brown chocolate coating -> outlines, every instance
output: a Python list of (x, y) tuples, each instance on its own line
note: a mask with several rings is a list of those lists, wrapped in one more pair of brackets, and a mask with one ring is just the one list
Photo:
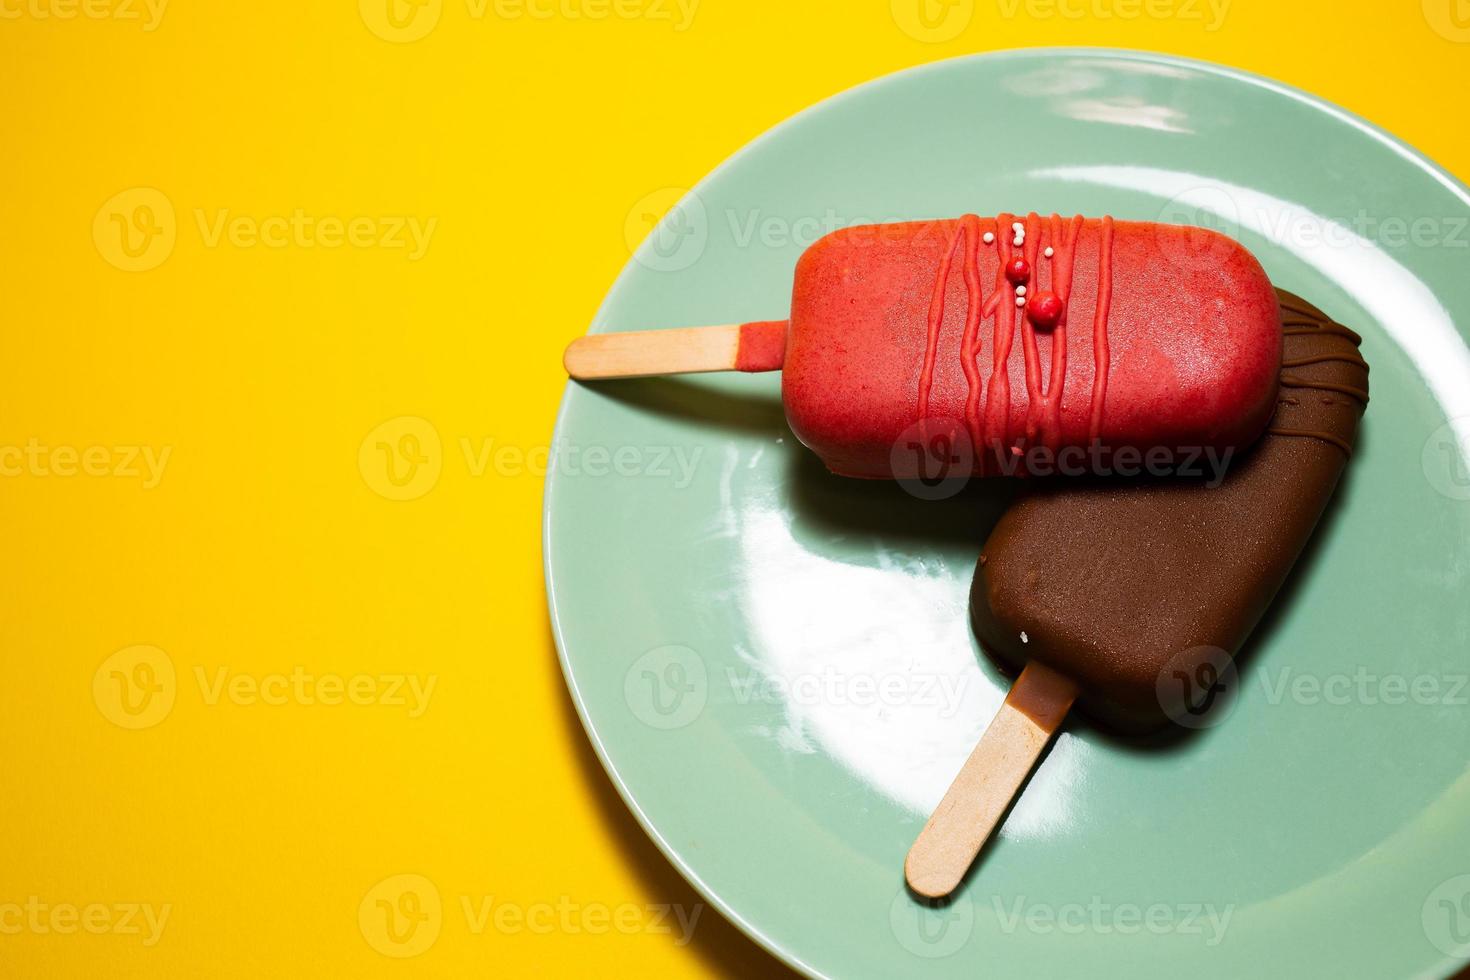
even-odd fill
[(1216, 668), (1239, 651), (1287, 577), (1318, 522), (1349, 459), (1367, 398), (1368, 369), (1359, 352), (1360, 338), (1296, 296), (1278, 290), (1283, 316), (1284, 350), (1279, 401), (1267, 435), (1245, 455), (1232, 462), (1222, 484), (1207, 487), (1210, 480), (1134, 480), (1040, 485), (1010, 508), (994, 530), (981, 557), (972, 593), (973, 625), (986, 651), (1008, 670), (1017, 671), (1034, 658), (1076, 680), (1083, 689), (1079, 706), (1104, 724), (1130, 732), (1151, 732), (1178, 718), (1178, 706), (1166, 704), (1167, 677), (1179, 670), (1191, 675), (1207, 661)]

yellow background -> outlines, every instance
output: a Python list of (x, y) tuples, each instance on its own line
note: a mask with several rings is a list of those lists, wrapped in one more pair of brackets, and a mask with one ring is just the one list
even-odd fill
[[(1232, 0), (1216, 24), (1207, 0), (930, 0), (928, 28), (904, 0), (700, 0), (688, 22), (670, 0), (391, 0), (292, 2), (173, 0), (156, 20), (141, 0), (2, 0), (0, 59), (4, 234), (0, 238), (0, 517), (6, 561), (0, 567), (0, 974), (6, 977), (628, 975), (741, 976), (776, 964), (708, 909), (683, 947), (647, 907), (699, 902), (629, 818), (586, 745), (558, 672), (545, 612), (540, 549), (541, 466), (564, 382), (559, 352), (587, 323), (644, 229), (642, 200), (666, 187), (687, 187), (752, 138), (811, 103), (876, 76), (941, 57), (1016, 46), (1098, 44), (1163, 50), (1259, 71), (1320, 94), (1390, 129), (1460, 176), (1470, 174), (1470, 140), (1461, 109), (1470, 68), (1470, 5), (1461, 0), (1356, 3)], [(35, 903), (92, 912), (97, 934), (16, 919)], [(170, 912), (156, 943), (121, 920), (129, 902)], [(392, 247), (397, 219), (418, 221), (428, 248)], [(434, 686), (425, 706), (388, 687), (409, 674)], [(512, 909), (476, 930), (462, 905)], [(385, 907), (422, 928), (387, 938)], [(318, 222), (305, 232), (265, 220), (299, 213)], [(316, 680), (289, 688), (297, 667)]]

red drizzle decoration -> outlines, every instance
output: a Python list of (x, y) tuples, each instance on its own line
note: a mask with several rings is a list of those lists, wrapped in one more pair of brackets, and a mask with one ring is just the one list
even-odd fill
[[(1037, 442), (1055, 452), (1061, 444), (1061, 407), (1066, 383), (1068, 306), (1073, 281), (1077, 242), (1085, 223), (1080, 215), (1066, 221), (1054, 213), (1046, 223), (1034, 212), (1026, 216), (1023, 254), (1016, 254), (1008, 231), (1016, 218), (1006, 213), (996, 217), (994, 227), (999, 260), (994, 288), (987, 299), (983, 294), (979, 261), (984, 228), (978, 215), (963, 215), (946, 244), (934, 286), (928, 318), (926, 354), (919, 378), (918, 416), (921, 421), (928, 418), (941, 330), (945, 319), (947, 290), (956, 255), (964, 248), (962, 268), (968, 301), (959, 357), (968, 387), (964, 422), (977, 450), (990, 449), (997, 459), (1024, 454), (1024, 445)], [(1110, 364), (1108, 333), (1113, 281), (1113, 220), (1105, 216), (1101, 222), (1098, 248), (1097, 299), (1093, 324), (1094, 384), (1090, 401), (1089, 439), (1095, 442), (1100, 438)], [(1012, 411), (1009, 368), (1019, 310), (1012, 301), (1016, 285), (1028, 288), (1027, 315), (1020, 316), (1028, 405), (1024, 433), (1013, 436), (1010, 418)], [(983, 348), (979, 336), (982, 320), (995, 317), (988, 390), (978, 362)], [(1036, 269), (1044, 231), (1053, 250), (1048, 289), (1042, 289)], [(1049, 374), (1043, 386), (1042, 350), (1034, 327), (1049, 328)], [(990, 470), (985, 452), (976, 452), (981, 472)]]

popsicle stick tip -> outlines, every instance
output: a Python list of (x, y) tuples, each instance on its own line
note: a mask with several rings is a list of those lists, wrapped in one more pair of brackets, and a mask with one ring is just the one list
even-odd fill
[(941, 866), (927, 866), (911, 851), (905, 862), (905, 880), (910, 891), (922, 898), (933, 901), (938, 901), (948, 897), (956, 890), (963, 879), (964, 872), (957, 876), (951, 870)]
[(619, 333), (592, 334), (577, 338), (568, 345), (563, 357), (563, 364), (569, 376), (576, 380), (631, 378), (673, 374), (730, 371), (737, 369), (740, 337), (740, 324)]
[(586, 338), (578, 338), (570, 343), (564, 351), (562, 362), (565, 371), (572, 379), (580, 379), (582, 370), (582, 358), (583, 352), (580, 346)]

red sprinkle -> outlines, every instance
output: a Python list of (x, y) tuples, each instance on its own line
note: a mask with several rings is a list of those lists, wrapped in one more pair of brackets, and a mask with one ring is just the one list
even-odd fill
[(1031, 270), (1029, 264), (1025, 258), (1014, 258), (1007, 266), (1005, 273), (1007, 279), (1014, 285), (1024, 284), (1029, 278)]
[(1028, 300), (1027, 307), (1028, 316), (1034, 325), (1040, 328), (1051, 328), (1058, 324), (1063, 314), (1063, 304), (1061, 300), (1053, 291), (1041, 291)]

